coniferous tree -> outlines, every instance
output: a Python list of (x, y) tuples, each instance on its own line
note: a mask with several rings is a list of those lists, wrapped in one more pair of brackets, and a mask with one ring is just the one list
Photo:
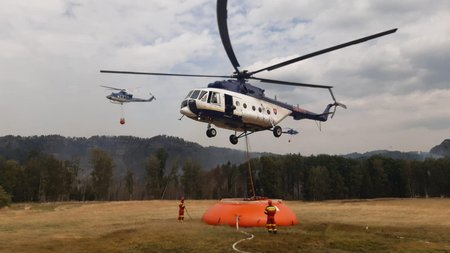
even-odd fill
[(22, 201), (26, 200), (24, 194), (25, 190), (24, 177), (24, 172), (23, 168), (17, 161), (13, 160), (6, 160), (0, 157), (0, 185), (2, 185), (4, 190), (12, 197), (12, 201)]
[(179, 180), (178, 174), (180, 167), (178, 158), (177, 158), (174, 163), (173, 163), (169, 172), (164, 181), (165, 181), (165, 185), (161, 196), (161, 199), (165, 199), (167, 195), (168, 198), (176, 199), (180, 197)]
[(330, 181), (328, 170), (325, 167), (319, 166), (310, 169), (308, 175), (306, 185), (309, 199), (312, 200), (324, 200), (328, 198)]
[(125, 178), (125, 187), (129, 198), (128, 199), (128, 200), (132, 200), (133, 199), (134, 187), (134, 173), (129, 169), (127, 169), (127, 171), (124, 180)]
[(348, 198), (361, 198), (365, 191), (365, 190), (368, 186), (369, 185), (363, 183), (364, 173), (362, 165), (359, 163), (350, 166), (349, 171), (347, 175), (344, 179), (348, 188)]
[(382, 157), (377, 156), (375, 156), (368, 159), (368, 171), (371, 181), (372, 187), (373, 193), (372, 191), (373, 197), (377, 198), (382, 197), (386, 197), (387, 195), (387, 191), (388, 181), (387, 176), (386, 176)]
[(265, 157), (260, 157), (260, 168), (258, 176), (260, 187), (262, 191), (263, 196), (271, 198), (282, 198), (282, 190), (281, 169), (276, 157), (269, 156)]
[(159, 180), (160, 161), (156, 155), (152, 154), (153, 155), (150, 155), (146, 161), (145, 167), (146, 171), (146, 183), (147, 181), (146, 187), (148, 196), (153, 199), (159, 199), (161, 192), (160, 193), (161, 183)]
[(6, 192), (0, 184), (0, 208), (2, 208), (9, 205), (11, 202), (11, 195)]
[(60, 200), (70, 200), (72, 196), (73, 197), (78, 194), (79, 188), (79, 174), (81, 170), (80, 166), (79, 165), (79, 160), (77, 160), (69, 161), (67, 160), (62, 162), (63, 170), (63, 174), (62, 176), (64, 184), (63, 190), (64, 191), (60, 192), (61, 198)]
[(338, 170), (332, 170), (329, 174), (329, 188), (330, 192), (328, 198), (335, 199), (344, 199), (347, 191), (344, 181), (344, 179)]
[(202, 197), (202, 176), (201, 169), (200, 165), (196, 162), (190, 159), (188, 159), (185, 163), (182, 168), (183, 174), (181, 178), (181, 182), (184, 190), (184, 194), (186, 198), (191, 198), (198, 199)]
[(94, 170), (91, 172), (92, 184), (93, 189), (95, 194), (95, 198), (98, 200), (107, 200), (108, 198), (109, 191), (112, 177), (113, 167), (114, 166), (112, 158), (103, 150), (96, 148), (91, 151), (91, 157), (90, 162)]
[(162, 148), (161, 148), (156, 151), (156, 157), (158, 158), (159, 162), (159, 166), (157, 171), (158, 189), (158, 197), (162, 198), (165, 186), (167, 185), (168, 175), (164, 175), (166, 174), (166, 164), (168, 157), (168, 153)]
[(157, 199), (162, 198), (163, 193), (166, 186), (167, 186), (169, 175), (165, 175), (166, 171), (166, 162), (168, 157), (168, 153), (164, 149), (160, 148), (155, 153), (150, 155), (147, 160), (145, 165), (147, 181), (147, 191), (150, 197)]

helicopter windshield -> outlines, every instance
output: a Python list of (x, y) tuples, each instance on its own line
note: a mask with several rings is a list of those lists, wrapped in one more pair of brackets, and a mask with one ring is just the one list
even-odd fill
[(200, 90), (194, 90), (191, 96), (189, 97), (192, 99), (197, 99), (198, 96), (200, 92)]
[(188, 99), (192, 93), (194, 91), (191, 90), (185, 98), (186, 99)]
[(185, 98), (186, 99), (197, 99), (206, 102), (208, 97), (208, 92), (203, 90), (191, 90)]
[(191, 90), (185, 98), (185, 100), (193, 99), (203, 101), (201, 102), (215, 103), (219, 103), (219, 94), (218, 94), (214, 92), (210, 92), (203, 90)]

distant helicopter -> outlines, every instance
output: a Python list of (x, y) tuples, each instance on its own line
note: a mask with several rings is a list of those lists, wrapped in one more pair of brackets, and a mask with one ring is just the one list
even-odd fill
[(299, 132), (297, 130), (290, 128), (288, 128), (286, 129), (282, 132), (290, 135), (297, 135)]
[(147, 99), (137, 98), (133, 98), (133, 94), (129, 93), (126, 89), (121, 88), (117, 88), (108, 86), (100, 85), (100, 86), (108, 89), (120, 91), (118, 92), (113, 92), (105, 98), (109, 99), (112, 103), (116, 103), (121, 104), (131, 102), (150, 102), (156, 99), (150, 92), (150, 97)]
[(123, 115), (123, 103), (136, 102), (150, 102), (154, 100), (156, 100), (156, 99), (150, 92), (150, 98), (146, 99), (138, 98), (133, 98), (133, 94), (129, 93), (126, 89), (113, 87), (109, 86), (99, 85), (102, 87), (112, 90), (116, 90), (119, 92), (113, 92), (105, 97), (110, 100), (110, 102), (121, 105), (121, 113), (120, 124), (125, 124), (125, 119)]
[[(217, 0), (217, 20), (222, 43), (229, 59), (235, 71), (232, 75), (208, 75), (165, 73), (101, 70), (102, 73), (131, 74), (166, 76), (220, 78), (225, 78), (229, 80), (218, 81), (208, 84), (207, 88), (200, 88), (191, 90), (181, 103), (180, 114), (194, 120), (207, 123), (206, 136), (211, 137), (216, 136), (217, 132), (211, 125), (235, 131), (229, 138), (231, 144), (238, 144), (238, 139), (259, 131), (266, 130), (272, 131), (275, 137), (280, 137), (283, 133), (294, 134), (294, 131), (284, 131), (279, 125), (286, 117), (291, 116), (295, 120), (308, 119), (322, 122), (327, 121), (329, 115), (333, 117), (337, 107), (347, 108), (344, 104), (337, 102), (332, 91), (333, 86), (320, 85), (259, 78), (254, 75), (263, 71), (270, 71), (310, 58), (336, 50), (397, 32), (396, 28), (324, 49), (254, 71), (239, 70), (240, 65), (234, 53), (228, 33), (227, 20), (227, 0)], [(314, 113), (290, 104), (266, 97), (263, 89), (251, 85), (247, 80), (256, 80), (267, 83), (327, 89), (330, 93), (333, 102), (327, 105), (323, 113)]]

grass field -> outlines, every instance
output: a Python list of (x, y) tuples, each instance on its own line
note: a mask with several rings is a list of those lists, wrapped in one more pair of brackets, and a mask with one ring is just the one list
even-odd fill
[[(201, 222), (202, 214), (217, 201), (187, 201), (185, 201), (192, 219), (188, 219), (182, 224), (176, 222), (178, 201), (146, 201), (81, 203), (77, 202), (38, 204), (16, 204), (0, 211), (0, 252), (61, 252), (65, 253), (82, 252), (124, 252), (128, 253), (147, 252), (235, 252), (232, 248), (233, 243), (247, 236), (228, 226), (211, 226)], [(297, 215), (300, 225), (288, 227), (280, 227), (277, 235), (268, 234), (264, 228), (245, 228), (244, 231), (255, 235), (254, 239), (241, 242), (236, 248), (249, 252), (450, 252), (450, 199), (383, 199), (379, 200), (353, 201), (301, 202), (285, 202)]]

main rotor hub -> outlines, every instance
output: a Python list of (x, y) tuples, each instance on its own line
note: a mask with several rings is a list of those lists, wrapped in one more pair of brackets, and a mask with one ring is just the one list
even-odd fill
[(244, 81), (244, 82), (252, 76), (248, 73), (248, 70), (242, 70), (244, 71), (234, 72), (232, 77), (235, 78), (240, 81)]

